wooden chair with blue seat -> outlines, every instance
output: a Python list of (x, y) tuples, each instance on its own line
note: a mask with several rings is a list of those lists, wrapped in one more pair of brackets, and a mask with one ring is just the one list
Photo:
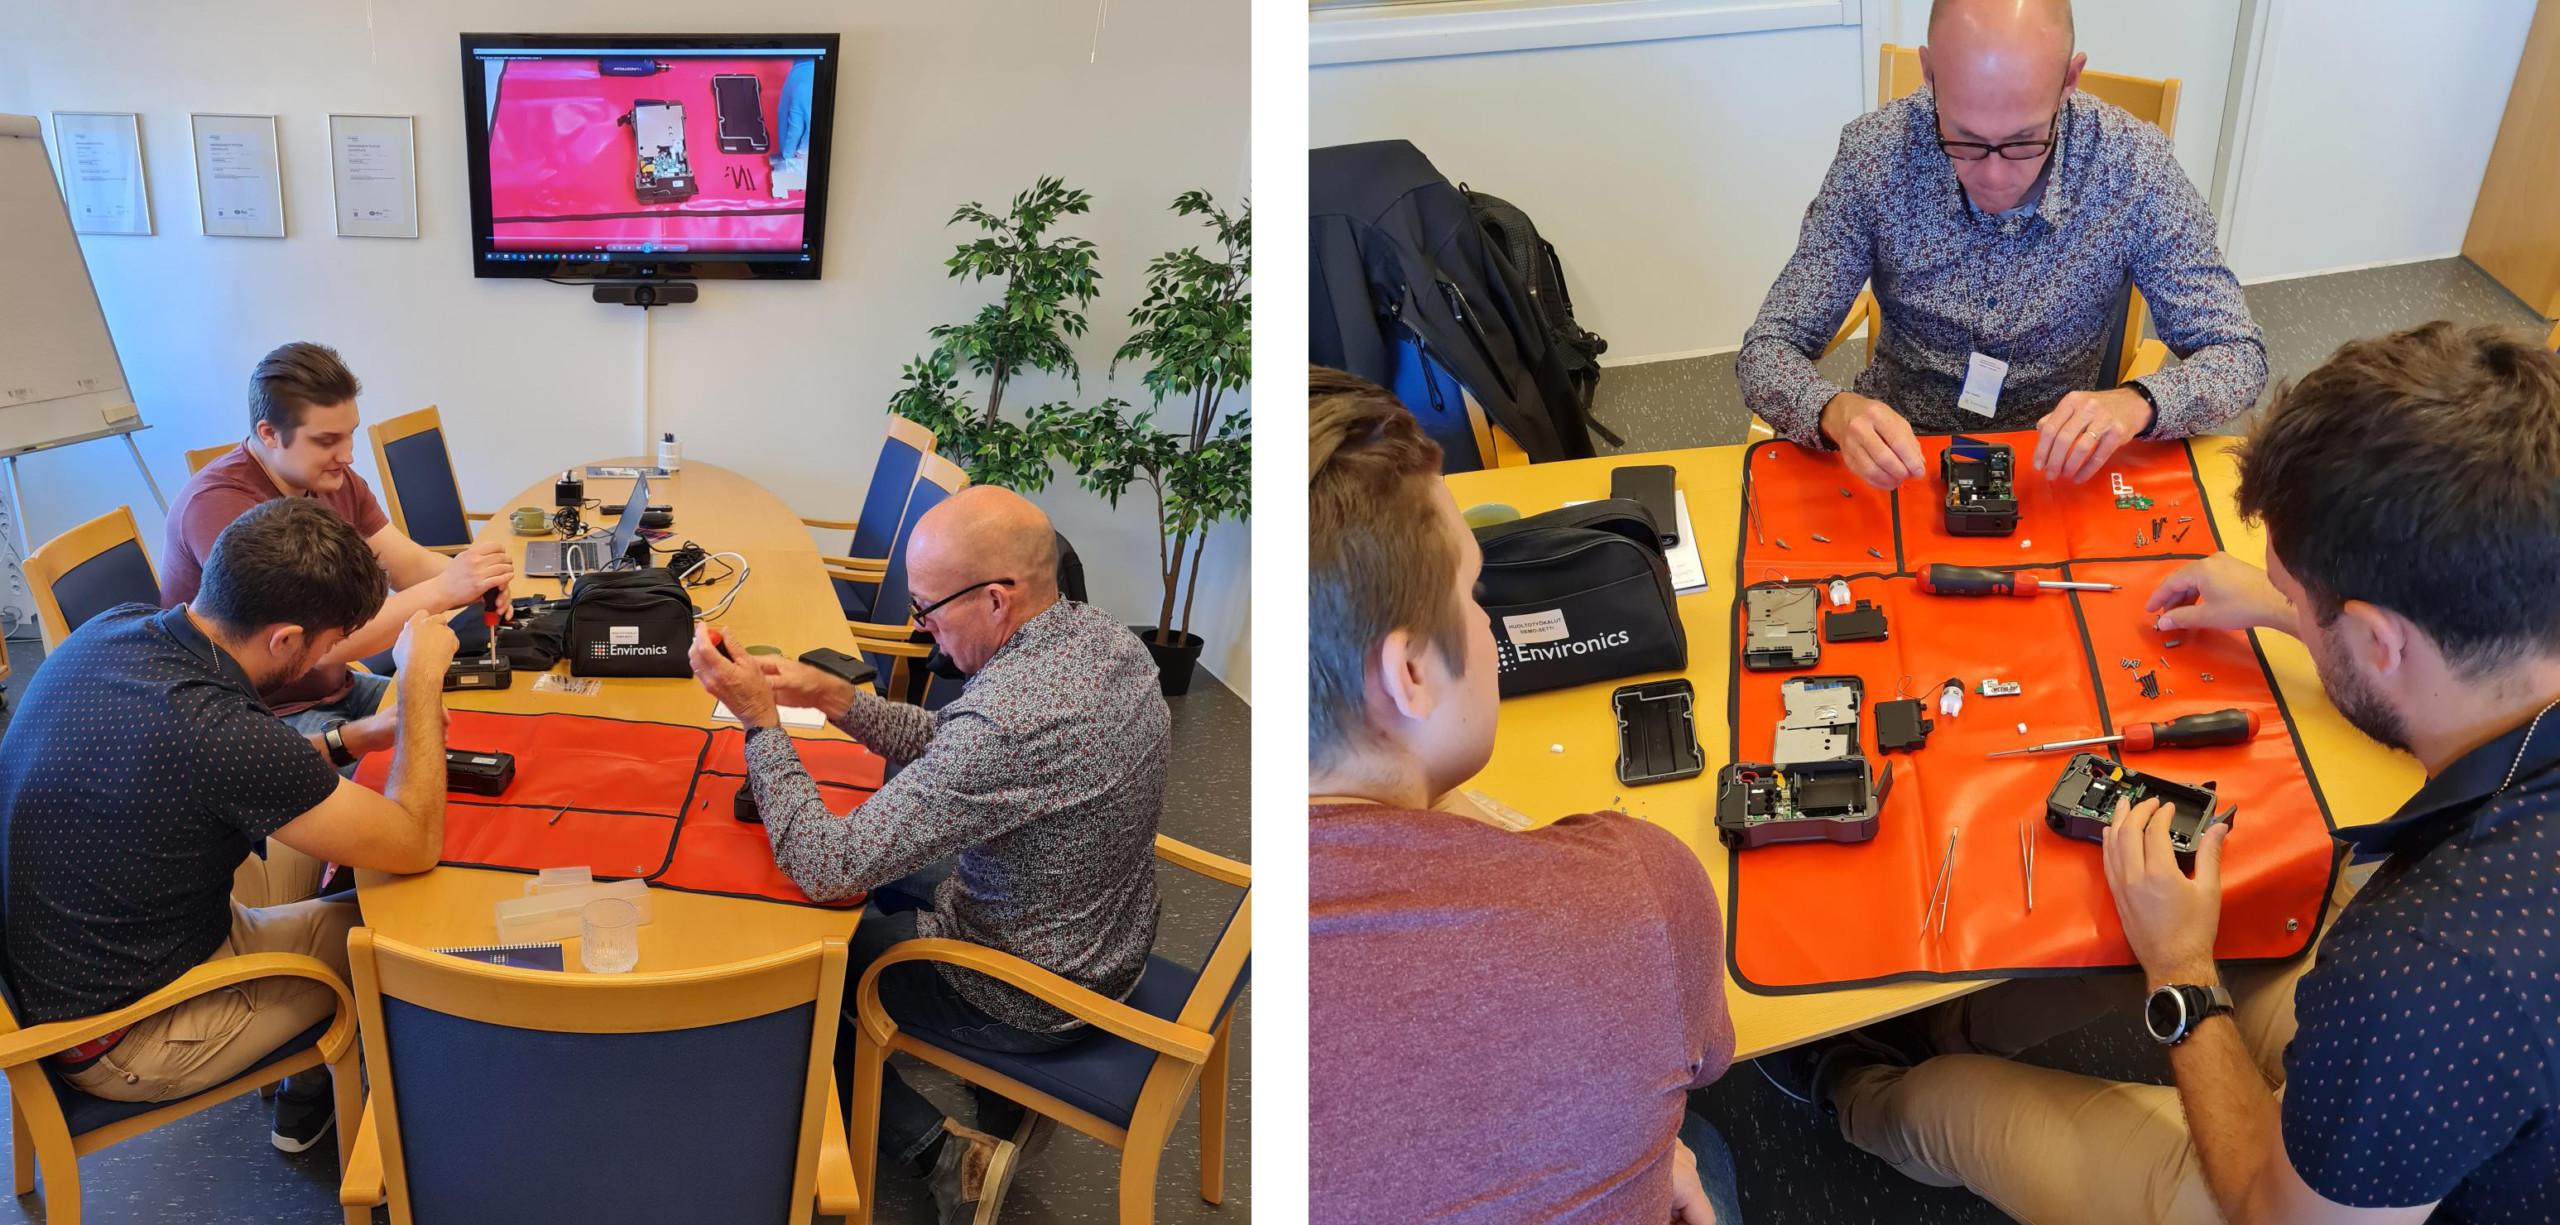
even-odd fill
[(369, 1086), (339, 1194), (349, 1225), (369, 1221), (371, 1207), (388, 1202), (393, 1225), (513, 1220), (614, 1222), (618, 1225), (808, 1222), (813, 1210), (839, 1216), (860, 1205), (831, 1073), (848, 960), (845, 941), (830, 939), (732, 964), (668, 972), (593, 974), (502, 967), (417, 948), (359, 927), (350, 934), (350, 961)]
[[(938, 455), (922, 455), (914, 482), (885, 559), (879, 566), (829, 567), (859, 653), (880, 672), (880, 691), (893, 697), (907, 693), (913, 664), (931, 654), (931, 641), (920, 641), (910, 615), (910, 590), (908, 584), (908, 549), (917, 521), (968, 484), (967, 475), (957, 465)], [(864, 592), (848, 593), (845, 579), (854, 579), (870, 584)]]
[(931, 455), (939, 441), (933, 431), (914, 421), (890, 413), (881, 449), (856, 520), (840, 521), (803, 517), (801, 521), (811, 529), (851, 533), (847, 551), (841, 555), (821, 554), (848, 620), (869, 620), (871, 596), (878, 580), (852, 577), (857, 573), (869, 574), (885, 567), (903, 522), (905, 506), (925, 457)]
[[(78, 1158), (319, 1066), (330, 1068), (339, 1120), (353, 1119), (360, 1107), (356, 1009), (347, 986), (320, 959), (267, 951), (204, 963), (126, 1007), (91, 1016), (22, 1028), (17, 992), (0, 977), (0, 1064), (9, 1082), (15, 1194), (23, 1198), (35, 1190), (41, 1172), (48, 1225), (78, 1225), (83, 1213)], [(270, 976), (303, 978), (327, 984), (337, 996), (332, 1017), (305, 1030), (232, 1080), (188, 1097), (165, 1102), (124, 1102), (95, 1097), (73, 1088), (47, 1060), (48, 1055), (119, 1030), (189, 999)], [(354, 1144), (347, 1128), (338, 1128), (338, 1155), (343, 1166)]]
[(45, 647), (49, 652), (94, 615), (127, 602), (158, 603), (159, 591), (155, 568), (140, 542), (136, 522), (129, 506), (120, 505), (112, 511), (53, 537), (26, 559), (23, 569), (29, 582)]
[(472, 542), (472, 522), (493, 519), (494, 514), (465, 510), (438, 407), (430, 406), (367, 428), (381, 485), (382, 500), (393, 524), (418, 545), (447, 554), (459, 553)]
[[(866, 971), (857, 988), (858, 1028), (849, 1140), (858, 1183), (875, 1186), (881, 1089), (888, 1055), (904, 1052), (1121, 1150), (1118, 1221), (1123, 1225), (1153, 1222), (1156, 1184), (1163, 1149), (1195, 1084), (1200, 1088), (1201, 1197), (1212, 1205), (1222, 1200), (1229, 1032), (1234, 1003), (1246, 983), (1251, 941), (1251, 867), (1160, 835), (1156, 841), (1158, 859), (1242, 890), (1235, 910), (1199, 970), (1154, 954), (1125, 1002), (1112, 1000), (1018, 957), (979, 944), (949, 939), (915, 939), (893, 945)], [(881, 1006), (876, 979), (889, 965), (918, 960), (942, 962), (981, 973), (1027, 993), (1087, 1023), (1093, 1031), (1082, 1041), (1053, 1052), (1021, 1055), (968, 1046), (946, 1036), (899, 1028)], [(867, 1201), (848, 1225), (868, 1225)]]

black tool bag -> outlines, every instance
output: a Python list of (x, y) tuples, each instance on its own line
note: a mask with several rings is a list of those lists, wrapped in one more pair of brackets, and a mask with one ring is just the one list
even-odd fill
[(1586, 416), (1593, 405), (1602, 368), (1597, 360), (1608, 348), (1606, 341), (1577, 322), (1561, 262), (1552, 243), (1544, 239), (1527, 213), (1503, 198), (1475, 191), (1462, 182), (1459, 187), (1481, 229), (1520, 279), (1530, 303), (1562, 360)]
[(1490, 615), (1498, 649), (1500, 694), (1505, 697), (1686, 667), (1687, 645), (1657, 527), (1640, 504), (1627, 499), (1604, 499), (1475, 530), (1484, 556), (1478, 600)]
[(693, 605), (681, 583), (664, 567), (598, 572), (579, 579), (570, 598), (566, 645), (573, 675), (619, 677), (679, 677), (691, 675), (687, 655), (694, 635)]

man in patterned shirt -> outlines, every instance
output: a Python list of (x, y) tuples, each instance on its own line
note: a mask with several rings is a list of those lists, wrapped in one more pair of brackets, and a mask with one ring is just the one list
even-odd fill
[[(1782, 435), (1806, 447), (1839, 449), (1850, 470), (1880, 489), (1926, 475), (1913, 431), (2038, 429), (2034, 466), (2049, 477), (2078, 482), (2094, 475), (2126, 440), (2191, 436), (2253, 406), (2266, 380), (2263, 340), (2218, 249), (2214, 221), (2158, 128), (2074, 89), (2086, 57), (2072, 52), (2072, 20), (2066, 0), (1939, 0), (1920, 57), (1928, 87), (1850, 122), (1822, 189), (1807, 210), (1798, 247), (1771, 289), (1735, 360), (1744, 403)], [(2141, 289), (2162, 340), (2184, 363), (2116, 388), (2103, 362), (2129, 282)], [(1812, 365), (1866, 283), (1873, 283), (1884, 321), (1872, 362), (1846, 391), (1824, 379)]]
[[(2428, 781), (2388, 820), (2336, 832), (2353, 858), (2375, 866), (2359, 890), (2344, 870), (2314, 953), (2286, 964), (2223, 967), (2213, 959), (2224, 854), (2249, 855), (2248, 817), (2215, 827), (2182, 872), (2155, 804), (2118, 812), (2102, 853), (2114, 903), (2143, 975), (2019, 980), (1933, 1011), (1929, 1021), (1797, 1049), (1772, 1075), (1836, 1109), (1844, 1136), (1923, 1183), (1969, 1186), (2023, 1222), (2548, 1222), (2560, 1218), (2560, 872), (2560, 484), (2560, 361), (2528, 337), (2441, 323), (2347, 346), (2271, 405), (2242, 453), (2239, 506), (2266, 527), (2266, 569), (2220, 554), (2171, 574), (2148, 602), (2164, 632), (2275, 630), (2303, 640), (2328, 696), (2352, 726), (2423, 763)], [(2000, 1059), (2137, 998), (2167, 1052), (2176, 1087), (2119, 1083)]]
[[(750, 784), (779, 866), (807, 894), (822, 901), (870, 889), (872, 906), (855, 933), (849, 982), (895, 943), (921, 936), (971, 941), (1020, 957), (1112, 999), (1126, 999), (1147, 963), (1159, 912), (1153, 861), (1171, 727), (1155, 664), (1139, 639), (1107, 612), (1059, 596), (1055, 534), (1046, 515), (1016, 493), (983, 485), (962, 491), (918, 521), (908, 551), (913, 620), (969, 678), (960, 697), (936, 712), (888, 701), (800, 662), (735, 654), (722, 631), (702, 631), (690, 655), (696, 677), (747, 726)], [(892, 1069), (883, 1087), (880, 1146), (896, 1167), (930, 1180), (944, 1222), (992, 1222), (1014, 1167), (1054, 1129), (1050, 1121), (981, 1090), (975, 1130), (947, 1119)], [(879, 978), (882, 1003), (903, 1029), (935, 1031), (972, 1046), (1025, 1053), (1062, 1049), (1085, 1036), (1082, 1023), (1031, 996), (972, 972), (922, 961), (893, 964)], [(777, 704), (819, 708), (841, 730), (903, 768), (848, 817), (838, 818), (824, 803), (778, 719)], [(851, 1017), (839, 1052), (839, 1083), (850, 1092)]]

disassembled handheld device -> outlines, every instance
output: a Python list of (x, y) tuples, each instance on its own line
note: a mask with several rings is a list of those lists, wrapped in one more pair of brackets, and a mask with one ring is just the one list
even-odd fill
[(712, 77), (720, 152), (728, 154), (763, 153), (769, 149), (769, 136), (763, 116), (760, 78), (749, 74), (719, 74)]
[(1735, 762), (1721, 769), (1715, 820), (1719, 838), (1727, 847), (1739, 850), (1786, 842), (1821, 841), (1852, 843), (1872, 840), (1894, 777), (1889, 766), (1880, 782), (1871, 779), (1869, 762), (1860, 756), (1791, 765)]
[(1933, 721), (1925, 717), (1923, 703), (1915, 698), (1880, 702), (1874, 709), (1876, 739), (1880, 752), (1909, 751), (1924, 747), (1928, 736), (1935, 726)]
[(2017, 528), (2018, 510), (2013, 485), (2014, 450), (2008, 445), (1957, 434), (1941, 454), (1941, 476), (1944, 487), (1943, 520), (1946, 532), (1958, 536), (2008, 536)]
[(1870, 600), (1859, 599), (1851, 609), (1826, 610), (1824, 617), (1824, 636), (1834, 644), (1853, 643), (1888, 640), (1889, 628), (1885, 613)]
[(1816, 614), (1821, 600), (1813, 587), (1776, 587), (1745, 590), (1746, 640), (1743, 655), (1744, 668), (1757, 671), (1795, 670), (1815, 666), (1820, 660), (1820, 644), (1816, 634)]
[(1704, 772), (1705, 758), (1694, 732), (1693, 688), (1687, 679), (1673, 679), (1623, 686), (1613, 692), (1611, 701), (1619, 732), (1617, 775), (1623, 785), (1638, 786), (1692, 777)]
[(2072, 757), (2047, 800), (2047, 824), (2061, 836), (2094, 843), (2102, 842), (2106, 828), (2112, 825), (2119, 800), (2129, 806), (2155, 799), (2170, 804), (2170, 840), (2181, 868), (2191, 871), (2197, 841), (2213, 820), (2236, 820), (2236, 806), (2217, 813), (2214, 784), (2189, 785), (2127, 768), (2106, 756), (2084, 753)]
[(635, 195), (645, 203), (665, 203), (686, 200), (697, 193), (698, 185), (686, 152), (683, 103), (665, 100), (639, 99), (618, 121), (632, 128), (635, 141)]
[(502, 794), (513, 780), (516, 770), (515, 759), (512, 754), (501, 752), (482, 752), (450, 748), (446, 751), (449, 790), (491, 796)]
[(1721, 769), (1715, 818), (1719, 837), (1729, 848), (1748, 849), (1773, 843), (1806, 841), (1859, 842), (1874, 838), (1878, 817), (1893, 783), (1890, 768), (1876, 781), (1858, 743), (1858, 720), (1864, 684), (1853, 676), (1817, 676), (1789, 680), (1780, 687), (1785, 710), (1776, 732), (1769, 763), (1733, 763)]

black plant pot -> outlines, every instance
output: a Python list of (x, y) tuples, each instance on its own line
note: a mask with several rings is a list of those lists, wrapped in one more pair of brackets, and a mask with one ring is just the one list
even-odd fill
[(1176, 635), (1177, 640), (1172, 646), (1159, 642), (1155, 627), (1131, 626), (1132, 630), (1144, 641), (1159, 669), (1162, 694), (1168, 698), (1187, 694), (1205, 641), (1200, 636), (1186, 633)]

